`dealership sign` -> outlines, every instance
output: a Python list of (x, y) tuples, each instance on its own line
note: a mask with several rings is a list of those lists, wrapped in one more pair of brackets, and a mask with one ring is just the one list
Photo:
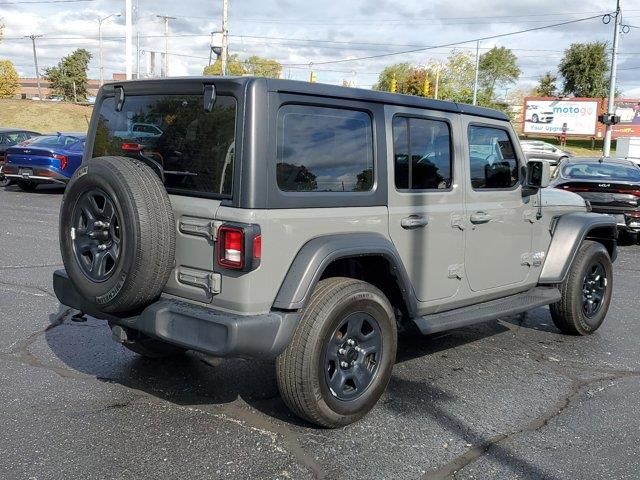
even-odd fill
[(529, 134), (561, 135), (564, 131), (568, 135), (585, 135), (594, 136), (596, 132), (599, 107), (599, 99), (574, 99), (566, 100), (531, 98), (526, 98), (523, 115), (523, 132)]

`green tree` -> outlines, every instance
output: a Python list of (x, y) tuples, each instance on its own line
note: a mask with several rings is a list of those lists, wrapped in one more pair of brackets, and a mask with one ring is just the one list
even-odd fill
[[(438, 77), (438, 99), (447, 100), (463, 103), (471, 103), (473, 96), (473, 86), (475, 74), (475, 67), (473, 58), (468, 54), (454, 49), (444, 63), (431, 62), (429, 66), (429, 70), (434, 78)], [(435, 96), (435, 81), (432, 90)]]
[(589, 43), (574, 43), (566, 50), (564, 56), (559, 65), (559, 72), (563, 78), (563, 88), (565, 94), (572, 94), (578, 97), (606, 97), (608, 93), (609, 83), (607, 76), (609, 71), (609, 58), (606, 42), (593, 42)]
[[(240, 61), (237, 54), (233, 54), (228, 57), (227, 62), (227, 74), (233, 76), (243, 76), (246, 72), (244, 62)], [(213, 64), (208, 66), (204, 68), (203, 74), (209, 76), (218, 76), (222, 74), (221, 60), (217, 59)]]
[(415, 69), (408, 61), (387, 66), (383, 70), (379, 75), (378, 82), (373, 87), (374, 90), (383, 91), (391, 91), (391, 80), (395, 77), (397, 84), (397, 93), (408, 93), (409, 78), (413, 73)]
[(92, 56), (86, 49), (77, 49), (71, 54), (62, 58), (56, 67), (52, 67), (45, 69), (44, 78), (51, 83), (51, 88), (56, 95), (61, 96), (64, 100), (75, 101), (86, 101), (88, 92), (87, 90), (88, 80), (87, 74), (88, 66)]
[(539, 82), (534, 91), (535, 95), (539, 96), (548, 97), (553, 97), (557, 96), (557, 85), (558, 77), (550, 72), (548, 72), (540, 77)]
[[(280, 77), (282, 70), (282, 65), (274, 59), (265, 58), (257, 56), (252, 56), (242, 62), (236, 53), (229, 56), (227, 64), (227, 71), (228, 75), (235, 76), (249, 75), (261, 77), (276, 78)], [(217, 76), (221, 75), (221, 60), (217, 59), (213, 64), (204, 68), (204, 75)]]
[(503, 47), (495, 47), (480, 56), (479, 63), (479, 87), (486, 92), (487, 96), (492, 100), (495, 96), (495, 88), (510, 84), (515, 83), (522, 72), (517, 65), (517, 57), (510, 49)]
[(8, 60), (0, 60), (0, 98), (11, 98), (19, 91), (19, 79), (18, 74), (12, 62)]
[(250, 56), (244, 63), (245, 72), (254, 76), (272, 78), (280, 78), (282, 70), (282, 65), (274, 59), (270, 59), (257, 56)]

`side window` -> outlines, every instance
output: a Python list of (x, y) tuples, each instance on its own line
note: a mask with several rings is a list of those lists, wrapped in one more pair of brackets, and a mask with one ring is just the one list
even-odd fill
[(399, 116), (393, 118), (395, 181), (396, 188), (400, 190), (428, 190), (449, 189), (452, 184), (452, 169), (451, 140), (449, 125), (445, 122), (434, 120)]
[(369, 114), (360, 111), (299, 105), (285, 105), (278, 111), (277, 132), (277, 183), (280, 190), (287, 192), (357, 192), (370, 191), (373, 186), (373, 145), (372, 120)]
[(518, 184), (519, 178), (519, 169), (513, 145), (508, 134), (505, 130), (499, 128), (471, 125), (468, 130), (469, 140), (469, 152), (471, 183), (472, 187), (477, 190), (511, 188)]

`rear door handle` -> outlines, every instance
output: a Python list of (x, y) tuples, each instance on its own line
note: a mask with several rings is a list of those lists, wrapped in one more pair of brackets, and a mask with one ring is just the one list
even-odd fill
[(491, 221), (492, 217), (491, 215), (486, 213), (487, 212), (477, 212), (473, 214), (472, 214), (470, 218), (471, 223), (476, 224), (482, 224), (487, 223)]
[(401, 220), (401, 227), (408, 230), (422, 228), (428, 225), (428, 219), (424, 217), (416, 215), (412, 215)]

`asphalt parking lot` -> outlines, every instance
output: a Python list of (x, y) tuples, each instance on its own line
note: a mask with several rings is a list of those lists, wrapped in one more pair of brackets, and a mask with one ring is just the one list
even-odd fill
[(45, 188), (29, 194), (12, 187), (0, 192), (0, 470), (1, 479), (278, 478), (338, 478), (342, 479), (413, 478), (501, 479), (510, 478), (553, 479), (638, 478), (640, 470), (639, 442), (640, 438), (640, 324), (638, 318), (640, 271), (640, 246), (623, 247), (615, 267), (614, 299), (605, 325), (588, 339), (562, 336), (553, 325), (547, 309), (448, 333), (443, 336), (402, 338), (392, 380), (379, 405), (361, 422), (340, 430), (319, 430), (290, 415), (278, 393), (272, 362), (230, 360), (214, 366), (191, 354), (177, 361), (145, 360), (113, 343), (107, 324), (90, 318), (85, 322), (73, 322), (70, 312), (56, 301), (51, 285), (51, 273), (60, 266), (57, 223), (62, 190)]

